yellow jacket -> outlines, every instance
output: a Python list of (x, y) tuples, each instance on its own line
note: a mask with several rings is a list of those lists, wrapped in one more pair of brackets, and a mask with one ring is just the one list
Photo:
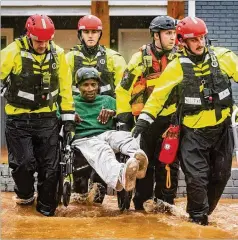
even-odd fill
[[(68, 120), (73, 120), (73, 116), (69, 117), (69, 113), (74, 113), (74, 107), (71, 89), (72, 80), (70, 70), (68, 65), (67, 65), (63, 49), (53, 43), (54, 48), (56, 49), (56, 53), (58, 57), (58, 65), (59, 63), (58, 70), (59, 87), (60, 89), (59, 94), (62, 99), (60, 105), (63, 114), (64, 112), (70, 119)], [(20, 74), (22, 70), (22, 66), (21, 49), (22, 47), (20, 41), (14, 41), (1, 51), (1, 75), (0, 77), (1, 81), (6, 80), (11, 73), (16, 75)], [(26, 113), (38, 113), (56, 111), (57, 107), (55, 103), (51, 111), (50, 107), (45, 107), (35, 110), (20, 108), (15, 107), (9, 104), (6, 104), (5, 109), (7, 115), (19, 114)], [(37, 55), (31, 52), (31, 54), (34, 60), (40, 63), (44, 60), (45, 54), (41, 55)], [(23, 37), (23, 41), (26, 49), (29, 49), (29, 45), (28, 42), (27, 37)]]
[[(114, 90), (116, 86), (120, 81), (122, 79), (123, 73), (126, 67), (126, 63), (123, 57), (117, 52), (113, 50), (108, 48), (104, 48), (103, 46), (98, 46), (102, 49), (105, 49), (106, 59), (107, 68), (108, 72), (113, 73), (114, 77), (113, 81), (114, 87), (113, 85)], [(100, 54), (97, 54), (91, 58), (84, 55), (82, 49), (82, 45), (77, 45), (74, 49), (66, 54), (66, 59), (70, 67), (72, 74), (73, 74), (75, 70), (74, 61), (74, 56), (78, 56), (83, 59), (82, 60), (82, 65), (85, 66), (90, 66), (94, 67), (97, 65), (97, 61)], [(110, 80), (108, 79), (103, 79), (105, 82)], [(98, 68), (99, 72), (101, 71)], [(74, 78), (73, 81), (74, 83)]]
[[(133, 90), (134, 85), (137, 80), (142, 74), (146, 70), (146, 66), (143, 64), (143, 60), (142, 51), (138, 51), (140, 52), (135, 53), (132, 57), (128, 64), (123, 77), (121, 81), (117, 86), (116, 88), (117, 106), (117, 115), (123, 113), (128, 113), (132, 112), (132, 108), (130, 103), (131, 99), (131, 95)], [(160, 114), (161, 116), (165, 116), (169, 115), (174, 112), (175, 112), (176, 108), (175, 109), (175, 104), (168, 106), (168, 108), (164, 108), (162, 112)], [(155, 86), (159, 80), (156, 78), (154, 79), (146, 82), (148, 87), (153, 86)], [(172, 53), (170, 57), (168, 58), (172, 57)]]
[[(154, 90), (147, 102), (143, 110), (143, 113), (138, 118), (143, 119), (152, 122), (153, 120), (150, 116), (156, 117), (163, 107), (171, 92), (178, 84), (182, 82), (183, 78), (183, 73), (182, 68), (178, 57), (170, 63), (160, 77)], [(222, 110), (222, 118), (218, 121), (216, 120), (215, 111), (214, 109), (210, 110), (204, 110), (194, 115), (188, 115), (184, 116), (183, 121), (184, 125), (190, 128), (201, 128), (209, 126), (214, 126), (224, 121), (230, 114), (230, 108), (225, 108), (227, 109)], [(238, 57), (232, 52), (227, 49), (218, 47), (214, 47), (213, 50), (217, 58), (221, 71), (229, 77), (234, 79), (234, 81), (238, 82)], [(201, 76), (206, 74), (210, 74), (210, 69), (208, 72), (207, 70), (202, 72), (203, 68), (202, 64), (199, 64), (194, 67), (201, 70)]]

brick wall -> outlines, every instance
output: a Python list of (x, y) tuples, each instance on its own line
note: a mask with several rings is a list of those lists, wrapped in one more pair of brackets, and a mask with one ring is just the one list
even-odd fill
[[(0, 171), (1, 183), (0, 181), (1, 186), (0, 187), (1, 191), (11, 192), (14, 191), (14, 182), (11, 176), (11, 171), (8, 166), (7, 164), (0, 164)], [(230, 179), (228, 182), (224, 192), (222, 196), (224, 198), (238, 199), (238, 168), (233, 168), (232, 170), (232, 174)], [(185, 197), (186, 195), (186, 186), (183, 173), (180, 169), (179, 177), (178, 188), (177, 196), (180, 197)], [(112, 194), (115, 192), (111, 190), (113, 189), (109, 189), (108, 194)], [(36, 190), (36, 186), (35, 184), (35, 188)]]
[(196, 16), (203, 19), (206, 23), (208, 28), (209, 33), (208, 34), (209, 38), (219, 40), (216, 42), (214, 42), (214, 45), (219, 46), (226, 47), (238, 54), (238, 36), (237, 31), (238, 33), (238, 1), (200, 1), (196, 0)]
[[(229, 49), (238, 54), (238, 1), (202, 1), (196, 0), (196, 16), (203, 19), (205, 21), (208, 28), (208, 37), (211, 39), (217, 39), (213, 43), (214, 46), (218, 46), (225, 47)], [(237, 105), (238, 103), (238, 84), (233, 82), (232, 85), (233, 93), (233, 97)], [(186, 0), (185, 5), (185, 16), (189, 15), (188, 14), (188, 3)]]
[[(232, 171), (231, 176), (229, 180), (223, 193), (222, 198), (238, 199), (238, 168), (233, 168)], [(185, 179), (183, 172), (180, 170), (179, 176), (178, 189), (177, 193), (177, 197), (185, 197), (186, 195), (186, 184), (184, 179)]]

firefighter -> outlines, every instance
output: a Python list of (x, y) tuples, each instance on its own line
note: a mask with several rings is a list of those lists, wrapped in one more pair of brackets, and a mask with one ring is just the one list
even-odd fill
[[(154, 87), (158, 83), (158, 78), (164, 70), (167, 65), (175, 56), (175, 48), (176, 32), (175, 34), (176, 20), (168, 16), (158, 16), (151, 21), (149, 28), (153, 42), (142, 47), (139, 52), (135, 53), (132, 57), (124, 73), (124, 76), (121, 82), (116, 88), (117, 104), (117, 117), (119, 121), (127, 124), (129, 129), (133, 128), (134, 121), (134, 117), (138, 117), (148, 98), (153, 91)], [(171, 115), (175, 110), (175, 104), (169, 103), (169, 102), (147, 131), (141, 135), (141, 147), (147, 154), (149, 161), (146, 177), (141, 180), (137, 180), (135, 196), (133, 200), (136, 210), (143, 210), (143, 203), (155, 195), (155, 200), (160, 199), (174, 205), (174, 199), (176, 196), (178, 172), (178, 162), (171, 163), (172, 186), (169, 188), (166, 187), (166, 173), (165, 164), (164, 164), (157, 160), (157, 156), (160, 151), (161, 145), (161, 137), (170, 124)], [(154, 190), (154, 178), (156, 183)]]
[[(101, 82), (100, 93), (103, 95), (109, 95), (115, 98), (115, 87), (121, 79), (124, 71), (126, 67), (126, 63), (123, 57), (117, 52), (111, 49), (107, 48), (99, 43), (102, 36), (102, 31), (103, 29), (101, 20), (97, 17), (93, 15), (87, 15), (79, 19), (78, 24), (78, 38), (81, 43), (73, 47), (70, 52), (66, 54), (66, 57), (71, 69), (73, 78), (74, 78), (76, 71), (84, 66), (94, 67), (100, 72)], [(79, 91), (75, 82), (73, 82), (73, 91), (76, 95)]]
[(154, 120), (164, 104), (175, 88), (178, 92), (177, 109), (180, 116), (181, 128), (180, 148), (178, 154), (182, 169), (185, 175), (185, 179), (187, 187), (187, 211), (192, 222), (204, 225), (208, 225), (208, 215), (212, 213), (216, 206), (222, 194), (231, 173), (231, 168), (233, 148), (233, 137), (230, 125), (230, 120), (232, 108), (232, 93), (230, 79), (233, 78), (237, 83), (238, 79), (238, 58), (233, 52), (226, 48), (210, 46), (207, 36), (208, 31), (205, 23), (202, 19), (195, 17), (186, 17), (177, 24), (177, 37), (184, 48), (183, 53), (177, 58), (173, 60), (160, 77), (158, 84), (151, 95), (138, 119), (134, 130), (133, 135), (136, 136), (146, 130)]
[(58, 103), (65, 132), (73, 135), (74, 129), (74, 107), (71, 88), (72, 83), (70, 70), (67, 64), (63, 49), (56, 45), (52, 40), (54, 36), (55, 30), (54, 24), (48, 16), (35, 14), (29, 17), (26, 22), (26, 34), (16, 40), (1, 51), (1, 82), (5, 91), (4, 96), (7, 101), (5, 111), (7, 116), (6, 125), (6, 137), (9, 156), (9, 167), (12, 168), (12, 174), (15, 184), (14, 188), (16, 195), (14, 199), (18, 205), (30, 205), (34, 203), (35, 197), (34, 183), (35, 179), (33, 175), (37, 170), (38, 178), (37, 189), (38, 191), (36, 207), (37, 211), (46, 216), (50, 216), (54, 215), (57, 205), (56, 196), (56, 191), (59, 173), (58, 151), (58, 144), (59, 124), (56, 115), (57, 108), (56, 103)]

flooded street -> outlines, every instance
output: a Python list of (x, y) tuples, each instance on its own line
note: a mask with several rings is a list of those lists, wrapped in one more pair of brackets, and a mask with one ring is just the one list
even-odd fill
[(173, 239), (189, 239), (193, 238), (202, 239), (208, 238), (227, 239), (238, 239), (238, 200), (224, 199), (222, 200), (210, 219), (211, 224), (206, 227), (187, 222), (187, 216), (185, 210), (186, 199), (177, 199), (174, 214), (135, 212), (132, 206), (130, 211), (122, 213), (118, 210), (116, 197), (112, 196), (107, 196), (102, 205), (96, 205), (92, 206), (76, 203), (72, 203), (66, 208), (61, 205), (58, 209), (55, 217), (45, 217), (35, 211), (35, 206), (29, 206), (21, 207), (16, 205), (12, 200), (13, 193), (1, 192), (1, 239), (66, 239), (89, 238), (133, 238), (156, 239), (168, 238)]

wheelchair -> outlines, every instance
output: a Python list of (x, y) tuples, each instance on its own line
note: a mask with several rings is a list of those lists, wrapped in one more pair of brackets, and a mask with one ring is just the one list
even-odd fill
[[(59, 180), (57, 190), (57, 201), (60, 205), (61, 202), (66, 208), (69, 204), (73, 186), (74, 192), (81, 194), (87, 194), (89, 190), (89, 182), (99, 184), (99, 190), (94, 199), (94, 203), (102, 203), (107, 192), (107, 186), (103, 180), (99, 176), (89, 164), (83, 155), (79, 150), (74, 147), (70, 146), (70, 140), (69, 136), (65, 136), (65, 137), (60, 134), (59, 145), (59, 169)], [(124, 190), (117, 192), (118, 207), (120, 211), (129, 210), (133, 192), (132, 190), (128, 192)], [(125, 163), (129, 157), (117, 152), (116, 157), (119, 162)], [(67, 181), (64, 180), (67, 179)]]

